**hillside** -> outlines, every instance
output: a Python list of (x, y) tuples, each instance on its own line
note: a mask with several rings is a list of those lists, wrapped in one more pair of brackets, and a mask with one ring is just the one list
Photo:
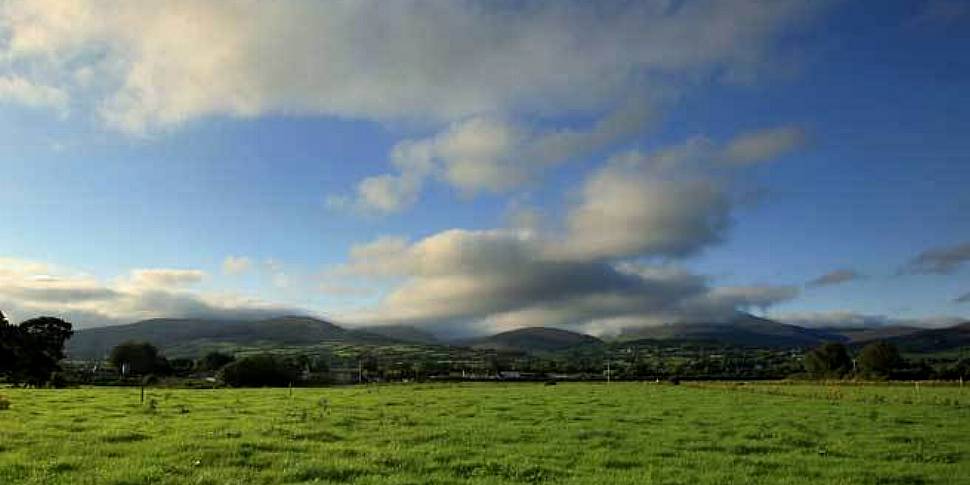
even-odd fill
[(464, 342), (462, 345), (476, 349), (489, 349), (506, 351), (535, 352), (553, 352), (581, 346), (598, 345), (604, 343), (595, 337), (575, 332), (553, 328), (539, 327), (530, 327), (505, 332)]
[(104, 357), (117, 344), (129, 340), (148, 341), (170, 355), (191, 355), (201, 353), (207, 348), (242, 346), (290, 346), (311, 345), (326, 341), (334, 341), (350, 343), (395, 343), (393, 339), (364, 332), (348, 330), (328, 322), (310, 317), (287, 316), (255, 321), (236, 321), (189, 319), (152, 319), (125, 325), (101, 327), (80, 330), (68, 341), (66, 350), (69, 358), (82, 359)]
[(970, 322), (966, 322), (945, 328), (923, 330), (907, 335), (890, 338), (888, 340), (896, 345), (905, 352), (913, 352), (913, 353), (946, 351), (963, 347), (970, 347)]
[(413, 326), (403, 325), (386, 325), (382, 326), (376, 326), (362, 327), (357, 330), (371, 334), (380, 336), (404, 342), (433, 345), (440, 345), (442, 342), (433, 334), (429, 332)]
[(908, 335), (922, 331), (922, 328), (905, 326), (884, 326), (882, 327), (838, 328), (834, 327), (819, 328), (818, 330), (844, 336), (847, 342), (852, 344), (868, 342), (875, 340), (879, 340)]
[(690, 342), (705, 342), (748, 347), (805, 347), (814, 346), (825, 341), (844, 341), (845, 337), (828, 331), (804, 328), (794, 325), (786, 324), (748, 314), (740, 314), (727, 322), (699, 323), (677, 323), (655, 326), (641, 327), (625, 329), (619, 336), (620, 340), (668, 340)]

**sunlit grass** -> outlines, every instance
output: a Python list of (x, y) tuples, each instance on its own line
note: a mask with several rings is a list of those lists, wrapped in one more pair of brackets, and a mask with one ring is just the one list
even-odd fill
[(923, 389), (917, 400), (911, 387), (740, 385), (675, 386), (637, 383), (580, 383), (551, 386), (524, 384), (396, 385), (315, 389), (197, 390), (149, 390), (145, 405), (139, 402), (138, 389), (2, 390), (12, 405), (0, 414), (0, 483), (374, 483), (671, 483), (967, 483), (970, 472), (970, 393), (959, 387)]

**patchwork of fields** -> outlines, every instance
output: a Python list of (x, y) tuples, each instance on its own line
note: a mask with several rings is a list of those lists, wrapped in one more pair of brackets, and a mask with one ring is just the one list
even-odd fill
[(678, 386), (638, 383), (495, 384), (395, 385), (308, 389), (202, 390), (148, 389), (145, 405), (140, 403), (138, 388), (92, 388), (68, 390), (1, 389), (11, 408), (0, 411), (0, 484), (293, 483), (627, 483), (712, 484), (735, 483), (865, 483), (877, 484), (970, 483), (970, 387), (946, 387), (756, 384), (693, 384)]

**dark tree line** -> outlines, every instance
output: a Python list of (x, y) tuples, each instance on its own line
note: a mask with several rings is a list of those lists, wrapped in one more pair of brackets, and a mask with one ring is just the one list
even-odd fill
[(47, 384), (57, 380), (57, 373), (60, 369), (59, 362), (65, 357), (64, 344), (73, 335), (72, 324), (55, 317), (42, 317), (30, 319), (18, 325), (10, 324), (2, 312), (0, 312), (0, 377), (14, 384), (25, 384), (38, 386)]
[(153, 375), (158, 376), (183, 376), (195, 372), (215, 372), (235, 361), (234, 356), (219, 352), (210, 352), (197, 361), (181, 358), (168, 360), (152, 343), (139, 341), (127, 341), (113, 347), (108, 360), (124, 377)]
[(864, 378), (887, 379), (898, 377), (906, 370), (907, 364), (894, 344), (884, 341), (876, 341), (868, 344), (861, 350), (854, 360), (850, 354), (848, 349), (844, 344), (833, 342), (826, 343), (808, 352), (805, 356), (804, 362), (806, 371), (814, 378), (832, 378), (839, 379), (853, 375)]

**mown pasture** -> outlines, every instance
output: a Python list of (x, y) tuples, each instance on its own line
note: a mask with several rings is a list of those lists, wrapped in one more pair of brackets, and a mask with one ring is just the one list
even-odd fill
[(0, 484), (190, 484), (360, 483), (364, 484), (487, 483), (602, 483), (721, 484), (725, 483), (940, 484), (970, 483), (970, 387), (894, 385), (746, 384), (562, 383), (558, 385), (482, 383), (476, 384), (424, 384), (284, 389), (147, 390), (143, 405), (137, 388), (0, 389), (11, 405), (0, 413)]

